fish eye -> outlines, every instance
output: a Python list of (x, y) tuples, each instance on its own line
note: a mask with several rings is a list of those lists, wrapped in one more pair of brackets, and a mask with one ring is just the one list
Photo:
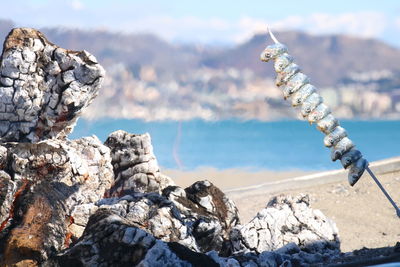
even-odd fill
[(306, 110), (307, 114), (308, 113), (311, 111), (310, 107), (307, 107)]
[(329, 143), (333, 145), (334, 141), (335, 140), (331, 139), (330, 138)]

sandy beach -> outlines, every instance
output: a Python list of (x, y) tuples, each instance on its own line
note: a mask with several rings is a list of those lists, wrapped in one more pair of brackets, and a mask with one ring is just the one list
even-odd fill
[[(365, 173), (358, 183), (353, 188), (348, 185), (346, 172), (342, 170), (337, 170), (319, 173), (315, 172), (293, 171), (276, 172), (272, 171), (249, 172), (245, 170), (218, 170), (209, 168), (188, 172), (173, 170), (164, 170), (163, 172), (173, 178), (178, 185), (185, 187), (196, 181), (207, 179), (216, 185), (228, 195), (236, 204), (239, 210), (242, 224), (248, 222), (263, 208), (271, 197), (281, 194), (310, 194), (312, 208), (320, 209), (327, 216), (335, 221), (339, 230), (341, 242), (341, 249), (344, 253), (365, 247), (374, 248), (393, 246), (400, 240), (400, 219), (396, 215), (395, 211), (368, 173)], [(396, 202), (400, 202), (400, 157), (371, 163), (371, 168), (376, 174), (383, 185)]]

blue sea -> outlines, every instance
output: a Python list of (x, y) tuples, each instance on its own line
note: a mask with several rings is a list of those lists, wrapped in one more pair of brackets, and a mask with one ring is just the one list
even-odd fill
[[(281, 121), (271, 122), (231, 120), (212, 122), (200, 120), (185, 121), (181, 122), (176, 121), (146, 122), (141, 120), (123, 119), (104, 119), (93, 121), (80, 119), (74, 131), (69, 137), (73, 139), (94, 134), (104, 141), (111, 132), (121, 129), (131, 133), (140, 134), (147, 132), (151, 135), (155, 154), (161, 167), (174, 169), (191, 170), (203, 167), (213, 167), (218, 169), (241, 168), (249, 171), (268, 170), (325, 170), (341, 168), (340, 163), (330, 161), (330, 150), (323, 145), (323, 134), (316, 130), (315, 126), (303, 121)], [(352, 121), (341, 121), (341, 125), (347, 130), (349, 136), (368, 160), (373, 161), (400, 155), (400, 121)]]

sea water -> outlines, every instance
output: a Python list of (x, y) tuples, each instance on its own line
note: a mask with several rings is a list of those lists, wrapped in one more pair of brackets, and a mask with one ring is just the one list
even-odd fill
[[(330, 155), (330, 150), (323, 145), (323, 139), (324, 135), (304, 121), (281, 121), (271, 122), (231, 120), (210, 122), (201, 120), (146, 122), (141, 120), (123, 119), (104, 119), (92, 121), (80, 119), (74, 131), (70, 136), (71, 139), (95, 135), (103, 142), (111, 132), (121, 129), (134, 134), (140, 134), (148, 132), (151, 136), (155, 154), (161, 167), (175, 169), (192, 170), (202, 167), (213, 167), (219, 169), (240, 168), (250, 170), (325, 170), (341, 168), (340, 162), (331, 162)], [(372, 161), (393, 157), (400, 156), (400, 121), (341, 121), (341, 125), (346, 129), (350, 137), (367, 160)]]

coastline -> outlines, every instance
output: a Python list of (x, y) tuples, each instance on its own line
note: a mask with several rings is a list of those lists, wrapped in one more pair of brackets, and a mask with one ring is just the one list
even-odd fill
[[(162, 172), (172, 178), (180, 187), (186, 187), (200, 180), (208, 180), (218, 187), (223, 191), (230, 196), (239, 195), (244, 196), (248, 194), (253, 195), (261, 192), (276, 193), (287, 190), (305, 188), (310, 186), (321, 185), (336, 182), (347, 182), (347, 171), (343, 169), (336, 169), (324, 171), (308, 171), (300, 170), (274, 171), (270, 170), (248, 171), (246, 169), (234, 168), (221, 170), (211, 167), (205, 167), (194, 170), (188, 171), (173, 169), (163, 169)], [(400, 157), (394, 157), (386, 159), (368, 163), (370, 167), (376, 175), (396, 172), (400, 172)], [(369, 175), (365, 173), (363, 176)]]
[(221, 170), (211, 167), (203, 167), (195, 170), (187, 171), (172, 169), (162, 169), (163, 173), (171, 177), (175, 183), (182, 187), (185, 187), (189, 186), (195, 182), (201, 180), (208, 180), (226, 193), (231, 191), (266, 183), (278, 181), (304, 175), (309, 175), (319, 173), (316, 171), (305, 171), (299, 170), (277, 171), (268, 170), (252, 171), (247, 171), (246, 169), (234, 168)]

